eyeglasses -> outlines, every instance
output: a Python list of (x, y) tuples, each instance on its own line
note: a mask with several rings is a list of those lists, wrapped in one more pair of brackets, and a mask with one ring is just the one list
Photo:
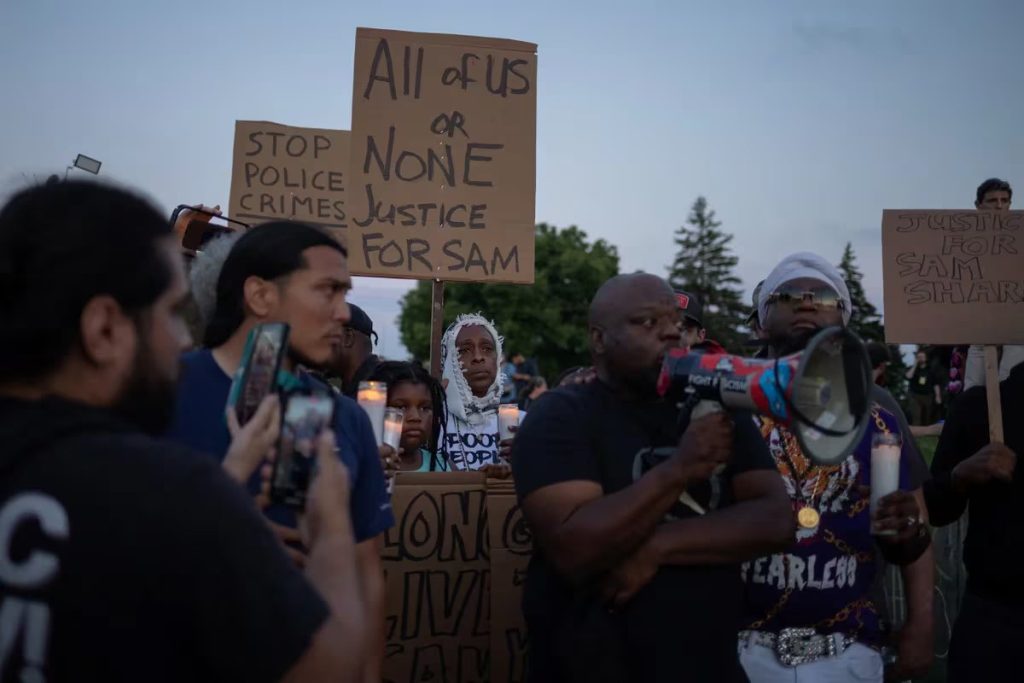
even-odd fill
[(808, 290), (799, 287), (783, 285), (768, 296), (768, 303), (773, 304), (777, 303), (790, 306), (794, 308), (808, 304), (815, 306), (818, 310), (846, 310), (847, 304), (834, 289), (824, 286), (813, 288)]

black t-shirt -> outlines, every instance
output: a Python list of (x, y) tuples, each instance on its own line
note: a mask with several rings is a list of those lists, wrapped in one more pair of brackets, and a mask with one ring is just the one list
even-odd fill
[(959, 519), (970, 502), (970, 508), (963, 557), (968, 576), (967, 591), (1021, 609), (1024, 605), (1024, 583), (1021, 572), (1024, 561), (1024, 432), (1024, 422), (1019, 418), (1024, 412), (1024, 363), (1014, 368), (1007, 379), (999, 384), (1005, 444), (1017, 454), (1017, 463), (1010, 482), (992, 481), (971, 491), (969, 497), (960, 496), (952, 486), (952, 472), (959, 463), (972, 456), (990, 441), (986, 387), (974, 386), (958, 397), (944, 426), (932, 463), (932, 480), (926, 483), (924, 491), (931, 519), (936, 526), (944, 526)]
[[(0, 399), (0, 555), (14, 563), (0, 563), (0, 610), (15, 617), (13, 632), (5, 630), (0, 642), (0, 680), (68, 681), (278, 681), (299, 658), (329, 614), (326, 603), (286, 557), (249, 496), (213, 462), (174, 445), (145, 437), (101, 411), (49, 398), (33, 404)], [(43, 673), (39, 678), (19, 678), (34, 667)]]
[[(666, 681), (745, 680), (738, 664), (736, 640), (743, 594), (738, 565), (663, 567), (620, 613), (609, 614), (592, 586), (575, 587), (559, 576), (538, 548), (528, 568), (523, 604), (530, 635), (531, 681)], [(548, 485), (575, 480), (596, 481), (610, 494), (628, 487), (654, 463), (673, 453), (678, 442), (678, 407), (665, 401), (628, 402), (616, 397), (606, 385), (599, 382), (549, 391), (535, 402), (514, 442), (513, 467), (519, 500)], [(732, 504), (731, 477), (752, 469), (776, 470), (772, 458), (749, 413), (736, 412), (734, 458), (722, 476), (688, 491), (706, 511)], [(698, 514), (683, 504), (675, 505), (665, 521)]]
[(909, 382), (909, 389), (911, 393), (922, 395), (932, 394), (934, 391), (934, 386), (939, 384), (935, 371), (929, 366), (915, 366), (912, 376)]
[(355, 399), (357, 398), (360, 383), (367, 380), (373, 373), (381, 362), (378, 356), (372, 354), (366, 358), (353, 375), (351, 382), (342, 384), (342, 393), (350, 398)]

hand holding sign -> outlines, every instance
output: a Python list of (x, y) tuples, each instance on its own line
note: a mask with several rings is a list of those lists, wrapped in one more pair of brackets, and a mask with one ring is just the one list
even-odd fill
[(994, 481), (1011, 482), (1016, 465), (1017, 455), (1009, 448), (1003, 444), (993, 442), (986, 445), (973, 455), (961, 462), (952, 470), (953, 485), (962, 492), (966, 492), (971, 488), (987, 484)]

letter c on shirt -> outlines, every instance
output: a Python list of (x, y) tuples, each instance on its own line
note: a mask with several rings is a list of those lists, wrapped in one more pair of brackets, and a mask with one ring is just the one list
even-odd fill
[(0, 511), (0, 581), (12, 586), (28, 589), (39, 587), (52, 579), (59, 566), (58, 558), (51, 553), (34, 549), (21, 563), (16, 563), (11, 556), (13, 537), (19, 525), (33, 519), (37, 520), (40, 527), (50, 538), (65, 539), (69, 532), (69, 521), (64, 508), (52, 497), (35, 492), (16, 495)]

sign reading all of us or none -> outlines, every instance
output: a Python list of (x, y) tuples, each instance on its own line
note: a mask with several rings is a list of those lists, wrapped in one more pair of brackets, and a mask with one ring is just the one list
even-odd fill
[(294, 220), (321, 226), (330, 230), (339, 238), (344, 238), (348, 222), (345, 194), (349, 160), (349, 132), (341, 130), (293, 127), (265, 121), (236, 121), (229, 210), (230, 217), (253, 224), (276, 220)]
[(883, 213), (883, 268), (886, 341), (897, 343), (964, 344), (1024, 344), (1024, 212), (892, 210)]
[(516, 41), (461, 36), (412, 33), (361, 28), (357, 30), (353, 90), (351, 169), (348, 195), (350, 264), (353, 273), (422, 279), (532, 283), (534, 275), (535, 170), (536, 162), (536, 45)]

